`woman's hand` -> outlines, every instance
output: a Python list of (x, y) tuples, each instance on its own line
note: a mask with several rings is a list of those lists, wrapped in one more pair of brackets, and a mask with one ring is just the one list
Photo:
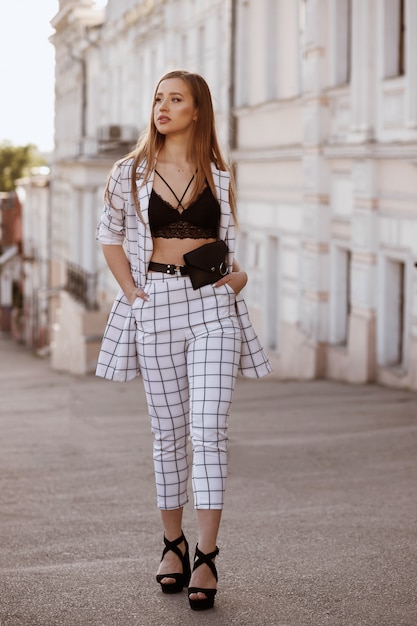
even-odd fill
[(128, 292), (130, 293), (125, 293), (126, 297), (131, 305), (133, 305), (134, 301), (138, 298), (140, 298), (145, 301), (149, 301), (149, 297), (148, 295), (143, 289), (139, 287), (136, 287), (130, 291)]
[(129, 263), (122, 245), (117, 245), (103, 244), (102, 247), (105, 259), (111, 271), (125, 295), (131, 306), (134, 302), (138, 297), (144, 300), (149, 300), (148, 296), (142, 288), (136, 286), (131, 271)]
[(240, 270), (238, 271), (234, 271), (228, 274), (215, 283), (215, 287), (219, 287), (227, 283), (237, 295), (245, 286), (247, 282), (248, 278), (246, 272)]

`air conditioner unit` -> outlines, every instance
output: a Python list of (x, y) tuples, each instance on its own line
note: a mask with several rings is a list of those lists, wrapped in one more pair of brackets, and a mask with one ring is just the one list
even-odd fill
[(119, 143), (133, 143), (137, 141), (138, 136), (138, 132), (137, 128), (133, 126), (121, 125), (106, 125), (98, 128), (97, 135), (99, 142), (106, 143), (112, 142)]

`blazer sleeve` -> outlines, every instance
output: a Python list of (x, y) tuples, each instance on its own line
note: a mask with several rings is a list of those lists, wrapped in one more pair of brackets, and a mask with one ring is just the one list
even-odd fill
[(124, 241), (126, 232), (125, 224), (126, 208), (126, 199), (123, 190), (123, 184), (125, 181), (124, 173), (119, 163), (116, 163), (110, 173), (108, 188), (105, 198), (103, 211), (97, 229), (96, 238), (101, 244), (122, 245)]

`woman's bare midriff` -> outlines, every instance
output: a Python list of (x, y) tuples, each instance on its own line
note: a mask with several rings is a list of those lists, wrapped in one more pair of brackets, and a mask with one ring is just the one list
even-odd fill
[(205, 244), (216, 241), (212, 238), (206, 239), (182, 239), (176, 238), (168, 239), (159, 237), (153, 239), (153, 254), (151, 260), (154, 262), (166, 264), (184, 265), (183, 255)]

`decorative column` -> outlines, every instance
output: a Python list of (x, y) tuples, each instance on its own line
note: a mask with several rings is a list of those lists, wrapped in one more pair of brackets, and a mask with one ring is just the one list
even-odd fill
[[(348, 379), (353, 382), (366, 382), (375, 378), (376, 330), (375, 312), (376, 308), (376, 222), (377, 198), (376, 183), (376, 165), (374, 161), (365, 157), (352, 161), (353, 196), (354, 196), (351, 226), (351, 244), (352, 248), (351, 267), (351, 286), (350, 293), (351, 309), (349, 317), (348, 344)], [(352, 63), (351, 86), (351, 130), (349, 141), (366, 144), (374, 137), (376, 82), (376, 69), (374, 60), (376, 55), (376, 4), (371, 0), (352, 0)]]
[(406, 71), (406, 126), (411, 129), (417, 130), (417, 0), (407, 0), (406, 5)]
[(377, 218), (376, 165), (375, 161), (368, 159), (354, 161), (353, 170), (354, 203), (351, 228), (352, 261), (351, 274), (351, 310), (349, 318), (348, 344), (349, 362), (348, 378), (350, 382), (357, 382), (362, 383), (374, 380), (376, 363), (376, 286)]
[(300, 328), (302, 333), (309, 341), (304, 341), (300, 353), (300, 377), (317, 377), (323, 375), (325, 362), (325, 344), (327, 340), (328, 326), (329, 279), (328, 275), (329, 253), (329, 195), (328, 190), (329, 180), (327, 163), (323, 155), (323, 146), (328, 130), (328, 102), (323, 92), (326, 61), (325, 36), (323, 28), (327, 3), (323, 0), (310, 0), (306, 1), (305, 32), (303, 54), (303, 76), (304, 80), (303, 119), (303, 226), (301, 238), (301, 253)]

